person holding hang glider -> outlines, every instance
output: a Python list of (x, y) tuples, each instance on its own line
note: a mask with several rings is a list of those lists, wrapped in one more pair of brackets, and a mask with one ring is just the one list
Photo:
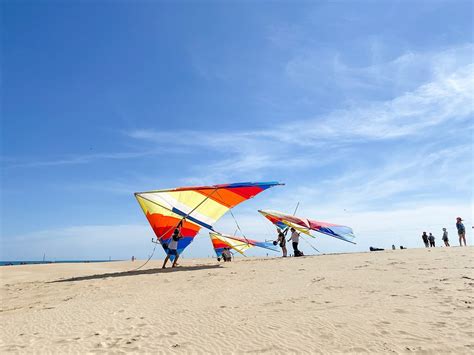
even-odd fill
[(277, 240), (272, 244), (277, 245), (278, 243), (282, 250), (283, 257), (287, 257), (287, 253), (286, 242), (285, 234), (280, 230), (278, 230), (278, 235)]
[(226, 247), (222, 252), (222, 257), (224, 262), (230, 262), (232, 259), (232, 255), (229, 248)]
[(303, 255), (301, 251), (299, 251), (298, 246), (300, 234), (293, 227), (290, 229), (291, 233), (291, 237), (287, 240), (290, 241), (291, 239), (294, 252), (294, 256), (296, 257), (301, 256)]
[(172, 255), (175, 257), (174, 262), (173, 260), (172, 268), (176, 267), (179, 256), (178, 251), (177, 253), (178, 243), (179, 241), (182, 237), (181, 230), (184, 219), (182, 219), (177, 226), (174, 231), (167, 249), (167, 255), (164, 261), (162, 268), (165, 269), (168, 261)]

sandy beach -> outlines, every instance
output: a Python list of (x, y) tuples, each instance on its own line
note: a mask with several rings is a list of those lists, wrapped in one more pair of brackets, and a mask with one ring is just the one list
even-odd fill
[(0, 314), (2, 331), (0, 349), (1, 353), (122, 353), (126, 352), (195, 353), (396, 353), (470, 353), (473, 349), (474, 264), (472, 247), (462, 248), (446, 248), (402, 250), (366, 253), (311, 256), (299, 258), (278, 258), (264, 259), (240, 258), (225, 264), (209, 260), (182, 260), (182, 268), (162, 270), (160, 260), (150, 261), (143, 270), (129, 271), (142, 262), (124, 262), (9, 266), (0, 268), (2, 305)]

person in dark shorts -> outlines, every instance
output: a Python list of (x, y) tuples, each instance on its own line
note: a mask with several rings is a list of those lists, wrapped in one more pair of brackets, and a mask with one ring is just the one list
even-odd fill
[(295, 257), (299, 256), (303, 256), (302, 255), (301, 251), (299, 251), (298, 246), (300, 234), (293, 228), (290, 229), (291, 233), (291, 236), (289, 240), (288, 241), (292, 240), (293, 251), (294, 249), (294, 255)]
[(178, 225), (176, 229), (174, 231), (167, 248), (167, 255), (164, 261), (162, 268), (166, 268), (166, 265), (171, 256), (175, 256), (172, 266), (172, 268), (176, 267), (179, 256), (178, 251), (177, 253), (178, 243), (182, 236), (181, 232), (182, 220)]
[(428, 236), (425, 231), (424, 233), (423, 231), (422, 238), (422, 239), (426, 248), (428, 248), (429, 247)]
[(441, 229), (443, 230), (443, 234), (442, 239), (446, 247), (450, 247), (448, 235), (448, 233), (446, 229), (446, 228)]
[(232, 255), (229, 248), (224, 248), (224, 250), (222, 252), (222, 257), (224, 262), (230, 262), (232, 259)]
[(459, 243), (461, 247), (464, 240), (464, 246), (466, 246), (465, 229), (465, 228), (462, 222), (463, 221), (461, 217), (457, 217), (457, 221), (456, 226), (458, 233), (459, 239)]
[(272, 243), (275, 245), (279, 244), (282, 250), (283, 257), (287, 257), (287, 252), (285, 234), (280, 230), (278, 230), (278, 235), (277, 240)]
[(435, 238), (430, 231), (428, 238), (430, 246), (431, 247), (435, 247)]

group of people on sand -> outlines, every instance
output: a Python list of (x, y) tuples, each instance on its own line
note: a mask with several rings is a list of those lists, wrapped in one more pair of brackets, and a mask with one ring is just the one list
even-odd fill
[[(466, 241), (465, 234), (466, 233), (464, 225), (462, 222), (464, 220), (460, 217), (456, 217), (456, 226), (459, 238), (459, 242), (460, 246), (466, 245)], [(426, 248), (431, 247), (435, 247), (435, 238), (431, 232), (430, 231), (429, 235), (425, 232), (423, 232), (422, 237), (423, 242)], [(443, 233), (442, 239), (446, 247), (450, 247), (447, 229), (442, 227)]]
[[(288, 238), (288, 242), (292, 241), (292, 245), (295, 257), (302, 256), (304, 256), (303, 252), (300, 251), (298, 247), (300, 235), (295, 229), (296, 228), (291, 228), (290, 231), (291, 231), (291, 235), (289, 239)], [(284, 233), (282, 230), (279, 230), (277, 240), (273, 242), (274, 245), (278, 245), (277, 244), (281, 247), (282, 251), (282, 255), (283, 257), (287, 257), (286, 239), (286, 235), (287, 229)]]

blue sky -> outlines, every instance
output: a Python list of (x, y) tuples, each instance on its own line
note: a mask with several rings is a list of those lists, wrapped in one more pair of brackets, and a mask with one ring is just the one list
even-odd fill
[[(359, 242), (354, 246), (324, 237), (312, 242), (325, 252), (368, 250), (368, 246), (419, 245), (421, 231), (432, 231), (440, 241), (441, 227), (447, 227), (454, 243), (456, 216), (462, 216), (468, 229), (468, 241), (472, 242), (473, 130), (474, 57), (472, 1), (399, 1), (235, 2), (201, 1), (94, 2), (2, 1), (1, 226), (2, 260), (40, 259), (45, 252), (50, 259), (74, 259), (146, 257), (150, 253), (152, 232), (132, 194), (136, 191), (196, 184), (277, 180), (287, 184), (267, 191), (233, 211), (246, 235), (260, 239), (272, 239), (273, 229), (255, 210), (262, 208), (292, 212), (299, 201), (299, 215), (353, 226)], [(211, 255), (212, 249), (204, 232), (186, 252), (187, 258)], [(215, 227), (232, 234), (236, 224), (227, 215)]]

